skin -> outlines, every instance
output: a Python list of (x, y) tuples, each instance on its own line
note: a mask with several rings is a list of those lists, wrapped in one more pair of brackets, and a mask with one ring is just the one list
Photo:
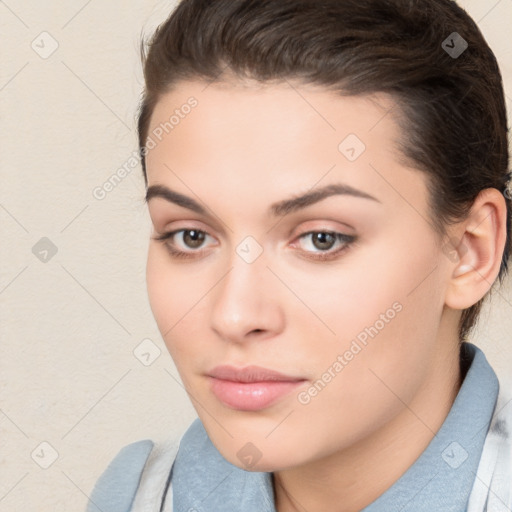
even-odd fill
[[(445, 420), (461, 385), (457, 325), (462, 311), (484, 296), (497, 276), (505, 241), (505, 202), (498, 190), (486, 189), (478, 197), (468, 218), (450, 227), (448, 235), (462, 241), (459, 257), (448, 257), (444, 243), (428, 221), (426, 176), (404, 161), (395, 143), (401, 135), (394, 114), (398, 109), (388, 96), (341, 97), (318, 87), (288, 83), (267, 84), (182, 82), (158, 102), (151, 118), (149, 134), (192, 95), (199, 104), (146, 155), (148, 185), (164, 185), (198, 201), (208, 210), (205, 216), (156, 196), (148, 201), (154, 236), (178, 229), (202, 229), (208, 235), (199, 247), (181, 233), (166, 242), (150, 239), (147, 264), (147, 288), (152, 311), (187, 392), (213, 444), (229, 462), (244, 469), (273, 472), (276, 508), (279, 512), (331, 510), (341, 502), (345, 512), (358, 511), (381, 495), (413, 464)], [(211, 393), (205, 374), (219, 363), (241, 367), (254, 364), (306, 379), (296, 390), (262, 411), (241, 411), (226, 406)], [(298, 392), (307, 391), (350, 346), (355, 337), (396, 303), (402, 308), (308, 404), (299, 403)], [(301, 210), (276, 217), (267, 212), (271, 204), (333, 183), (342, 183), (374, 196), (376, 200), (344, 195), (332, 196)], [(356, 236), (355, 241), (330, 261), (314, 260), (311, 255), (344, 247), (341, 241), (334, 242), (331, 248), (314, 243), (312, 236), (299, 237), (308, 231), (333, 232)], [(367, 149), (352, 163), (337, 148), (350, 132), (363, 141)], [(236, 254), (237, 245), (250, 234), (264, 252), (250, 264)], [(249, 441), (262, 453), (257, 463), (248, 469), (236, 454)], [(196, 256), (180, 260), (169, 254), (166, 243)]]

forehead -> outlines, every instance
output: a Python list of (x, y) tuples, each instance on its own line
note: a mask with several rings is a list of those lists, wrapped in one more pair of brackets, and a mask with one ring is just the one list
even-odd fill
[(158, 101), (150, 121), (148, 136), (153, 139), (152, 149), (147, 153), (146, 164), (149, 184), (162, 183), (186, 193), (189, 184), (195, 190), (205, 194), (214, 189), (231, 190), (235, 195), (244, 190), (254, 191), (254, 196), (281, 199), (285, 188), (291, 193), (305, 192), (316, 184), (343, 183), (397, 203), (397, 197), (410, 197), (421, 209), (423, 178), (419, 173), (413, 172), (396, 144), (403, 135), (396, 119), (402, 114), (392, 97), (384, 93), (356, 96), (344, 96), (321, 87), (290, 82), (269, 84), (182, 82)]
[[(390, 96), (383, 93), (360, 96), (344, 96), (315, 85), (296, 84), (290, 81), (264, 84), (252, 82), (209, 83), (191, 81), (180, 82), (157, 102), (149, 123), (148, 138), (153, 139), (154, 149), (149, 150), (146, 162), (150, 168), (152, 161), (160, 159), (173, 146), (173, 154), (176, 159), (185, 142), (200, 150), (203, 155), (225, 153), (236, 140), (236, 148), (242, 149), (252, 161), (279, 156), (283, 158), (316, 153), (315, 158), (321, 152), (330, 160), (339, 157), (340, 145), (347, 137), (357, 143), (359, 151), (370, 146), (379, 152), (381, 158), (388, 154), (396, 159), (401, 157), (395, 144), (401, 134), (395, 119), (400, 114), (398, 106)], [(189, 153), (187, 158), (193, 158), (194, 154)]]
[[(189, 113), (185, 112), (185, 116), (200, 117), (203, 124), (214, 118), (219, 129), (227, 124), (248, 126), (270, 133), (276, 121), (278, 129), (286, 125), (291, 129), (301, 121), (310, 123), (311, 129), (322, 133), (338, 132), (338, 136), (345, 130), (359, 131), (361, 135), (373, 129), (386, 117), (385, 130), (388, 134), (395, 115), (400, 113), (398, 107), (391, 95), (378, 93), (355, 96), (345, 96), (317, 85), (299, 83), (294, 81), (261, 83), (247, 80), (241, 81), (208, 83), (193, 81), (181, 81), (157, 103), (150, 120), (149, 132), (155, 130), (158, 126), (166, 123), (175, 111), (179, 114), (181, 109), (188, 111), (187, 103), (193, 98), (197, 104)], [(204, 127), (211, 130), (211, 124)], [(393, 132), (398, 128), (393, 126)]]

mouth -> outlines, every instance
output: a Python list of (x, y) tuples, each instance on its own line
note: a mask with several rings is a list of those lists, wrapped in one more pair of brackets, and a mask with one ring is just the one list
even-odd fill
[(223, 365), (216, 367), (207, 374), (210, 384), (210, 389), (220, 402), (233, 409), (247, 411), (255, 411), (263, 409), (277, 402), (307, 380), (305, 378), (287, 375), (273, 370), (257, 366), (249, 366), (242, 368), (236, 368), (232, 366)]

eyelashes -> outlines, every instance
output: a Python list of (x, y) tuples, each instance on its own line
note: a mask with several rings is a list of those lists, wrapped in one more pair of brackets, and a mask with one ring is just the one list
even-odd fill
[[(321, 261), (334, 260), (351, 247), (357, 238), (355, 235), (350, 235), (330, 230), (317, 230), (303, 233), (295, 239), (300, 241), (309, 239), (309, 247), (313, 247), (317, 248), (315, 244), (318, 243), (322, 246), (319, 251), (303, 250), (298, 250), (301, 256), (308, 259)], [(197, 259), (209, 252), (208, 249), (198, 248), (208, 237), (213, 238), (205, 231), (193, 228), (183, 228), (151, 237), (155, 240), (163, 243), (169, 254), (173, 258), (183, 260), (190, 259), (188, 260)], [(183, 250), (178, 248), (174, 237), (182, 232), (181, 240), (182, 244), (190, 250)], [(333, 245), (339, 241), (339, 245), (336, 249), (332, 250)], [(188, 246), (185, 240), (191, 243), (192, 247)], [(298, 243), (293, 243), (292, 246), (296, 247)], [(329, 246), (326, 251), (325, 245)]]
[(206, 232), (201, 230), (189, 228), (185, 228), (165, 233), (152, 237), (155, 240), (162, 242), (172, 257), (182, 259), (188, 258), (186, 259), (196, 258), (206, 252), (204, 249), (192, 251), (184, 251), (176, 248), (174, 240), (175, 235), (179, 233), (193, 233), (196, 235), (191, 238), (197, 238), (201, 241), (205, 240), (205, 235), (208, 236)]

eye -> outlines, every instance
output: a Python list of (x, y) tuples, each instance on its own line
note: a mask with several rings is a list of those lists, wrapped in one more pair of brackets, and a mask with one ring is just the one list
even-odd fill
[[(338, 254), (347, 249), (357, 238), (353, 235), (347, 235), (342, 233), (331, 231), (311, 231), (298, 236), (299, 241), (305, 239), (307, 243), (301, 245), (307, 249), (304, 252), (308, 253), (308, 258), (323, 260), (335, 258)], [(336, 241), (338, 245), (336, 249), (332, 250), (333, 247), (336, 247)]]
[[(299, 243), (303, 248), (302, 252), (307, 254), (307, 258), (315, 260), (330, 260), (334, 259), (341, 253), (349, 248), (352, 243), (356, 240), (356, 236), (327, 230), (325, 231), (310, 231), (299, 236), (297, 239), (307, 241), (307, 243)], [(161, 241), (165, 246), (170, 255), (175, 258), (182, 259), (200, 257), (207, 249), (200, 249), (208, 238), (213, 238), (204, 231), (193, 228), (185, 228), (165, 233), (152, 237), (154, 240)], [(293, 247), (298, 244), (292, 244)]]
[[(201, 254), (205, 251), (201, 250), (198, 250), (207, 238), (213, 238), (204, 231), (190, 228), (188, 229), (182, 229), (169, 232), (157, 236), (151, 237), (155, 240), (163, 242), (168, 251), (173, 257), (180, 258), (191, 258)], [(177, 247), (176, 239), (181, 240), (181, 247), (188, 249), (193, 249), (188, 251)], [(180, 237), (176, 235), (181, 234)]]

